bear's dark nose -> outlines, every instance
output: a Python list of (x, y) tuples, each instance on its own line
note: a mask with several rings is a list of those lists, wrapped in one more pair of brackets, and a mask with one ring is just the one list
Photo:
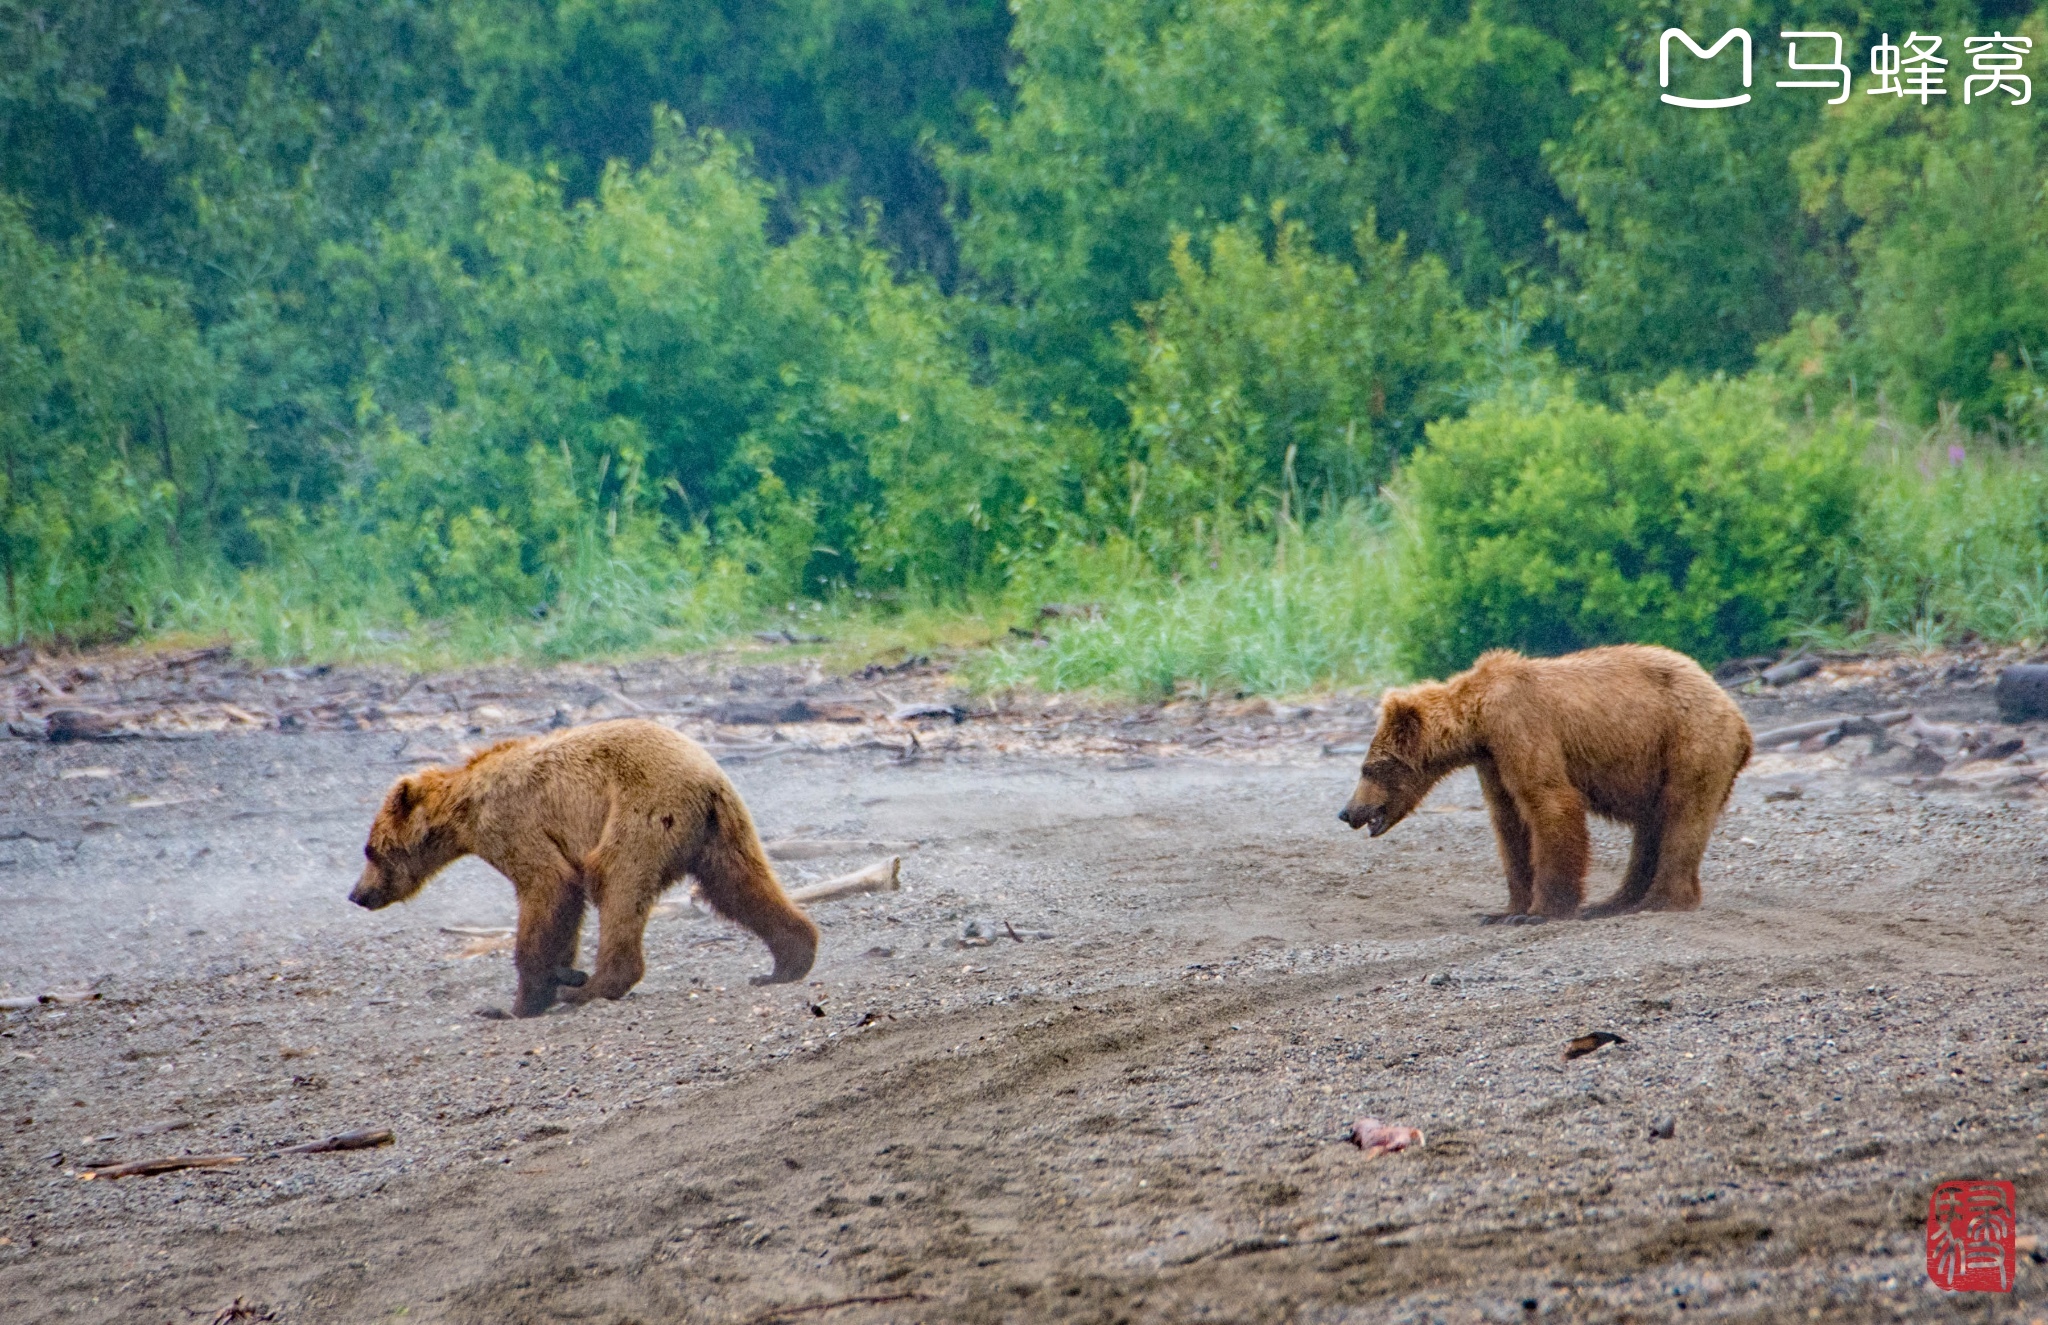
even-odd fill
[(1351, 814), (1350, 809), (1348, 806), (1338, 812), (1337, 817), (1340, 822), (1346, 824), (1347, 826), (1351, 824)]

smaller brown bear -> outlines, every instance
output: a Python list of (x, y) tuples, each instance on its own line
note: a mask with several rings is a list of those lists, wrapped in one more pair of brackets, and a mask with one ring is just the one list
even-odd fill
[[(1491, 919), (1524, 922), (1581, 914), (1589, 918), (1642, 909), (1691, 910), (1700, 904), (1699, 866), (1710, 834), (1752, 749), (1751, 731), (1736, 704), (1694, 661), (1676, 652), (1653, 646), (1614, 646), (1536, 660), (1505, 650), (1489, 651), (1463, 674), (1386, 693), (1356, 791), (1338, 818), (1377, 837), (1410, 813), (1440, 779), (1460, 766), (1475, 765), (1492, 820), (1509, 888), (1509, 911)], [(1580, 913), (1590, 853), (1587, 810), (1634, 827), (1633, 847), (1622, 883), (1613, 897)]]
[[(512, 881), (520, 904), (514, 958), (519, 980), (513, 1015), (535, 1017), (561, 996), (571, 1003), (620, 998), (644, 975), (643, 930), (658, 894), (686, 874), (694, 876), (711, 907), (762, 937), (776, 959), (772, 974), (753, 978), (756, 984), (800, 981), (812, 968), (820, 931), (784, 894), (739, 795), (709, 754), (688, 738), (650, 721), (630, 718), (497, 743), (456, 768), (434, 767), (399, 778), (388, 793), (369, 832), (364, 871), (349, 900), (370, 910), (408, 899), (443, 867), (474, 853)], [(599, 912), (599, 943), (594, 975), (573, 970), (586, 903)]]

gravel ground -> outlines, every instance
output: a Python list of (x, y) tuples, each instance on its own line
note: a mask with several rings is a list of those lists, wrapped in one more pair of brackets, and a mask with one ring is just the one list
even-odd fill
[[(372, 671), (260, 672), (220, 657), (15, 661), (0, 756), (0, 994), (74, 997), (5, 1013), (0, 1035), (0, 1313), (6, 1321), (987, 1321), (2026, 1320), (2048, 1317), (2048, 1267), (2024, 1254), (2013, 1295), (1941, 1295), (1922, 1274), (1921, 1219), (1938, 1180), (2002, 1175), (2019, 1185), (2022, 1235), (2038, 1236), (2048, 1208), (2048, 964), (2040, 931), (2048, 874), (2038, 788), (2048, 731), (1992, 727), (1991, 659), (1841, 660), (1793, 687), (1744, 696), (1756, 727), (1909, 703), (1935, 724), (1917, 737), (1760, 754), (1709, 851), (1700, 912), (1503, 929), (1478, 923), (1505, 895), (1475, 781), (1462, 774), (1380, 841), (1336, 823), (1371, 719), (1368, 696), (1125, 707), (966, 702), (928, 665), (849, 678), (724, 661), (413, 677)], [(624, 1001), (513, 1024), (471, 1015), (510, 1000), (510, 959), (490, 930), (511, 923), (510, 886), (467, 861), (409, 905), (369, 915), (345, 903), (375, 800), (396, 774), (485, 738), (625, 712), (658, 715), (718, 749), (768, 838), (830, 842), (781, 867), (797, 884), (901, 854), (904, 891), (818, 906), (826, 944), (808, 985), (752, 989), (766, 951), (678, 896), (649, 929), (649, 977)], [(89, 1164), (189, 1153), (239, 1153), (246, 1163), (146, 1178), (82, 1180)], [(1425, 1145), (1371, 1160), (1338, 1138), (1363, 1114), (1423, 1129)], [(283, 1156), (280, 1147), (362, 1127), (390, 1127), (392, 1147)], [(1594, 896), (1618, 879), (1626, 837), (1600, 827)], [(48, 744), (67, 710), (124, 739)], [(1566, 1042), (1596, 1030), (1621, 1040), (1570, 1062)]]

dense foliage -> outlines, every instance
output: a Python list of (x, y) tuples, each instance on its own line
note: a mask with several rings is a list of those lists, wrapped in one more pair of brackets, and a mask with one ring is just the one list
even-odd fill
[[(1768, 646), (1794, 628), (2034, 631), (2040, 612), (1931, 562), (1956, 542), (1908, 537), (1899, 503), (1953, 526), (1949, 481), (1999, 465), (1997, 562), (2022, 584), (2044, 581), (2033, 456), (2048, 428), (2048, 169), (2037, 102), (1961, 97), (1966, 36), (2022, 33), (2048, 54), (2048, 23), (2030, 3), (1942, 0), (1880, 12), (1827, 0), (1214, 0), (785, 0), (737, 7), (694, 0), (287, 0), (219, 7), (182, 0), (0, 0), (0, 634), (80, 637), (226, 620), (275, 652), (321, 647), (306, 623), (537, 621), (550, 651), (627, 648), (798, 598), (941, 602), (1104, 582), (1176, 584), (1268, 564), (1290, 603), (1343, 559), (1336, 538), (1381, 539), (1390, 482), (1418, 558), (1374, 576), (1409, 667), (1445, 667), (1486, 645), (1654, 637), (1706, 655)], [(1756, 37), (1755, 101), (1733, 112), (1686, 111), (1658, 101), (1658, 33), (1675, 23), (1704, 38), (1739, 23)], [(1944, 35), (1950, 95), (1929, 102), (1865, 95), (1870, 43), (1911, 29)], [(1856, 94), (1783, 89), (1783, 30), (1842, 32)], [(1357, 673), (1333, 633), (1252, 671)], [(1687, 64), (1679, 81), (1704, 91), (1726, 70)], [(1358, 611), (1291, 609), (1335, 632)]]
[(1838, 427), (1798, 440), (1755, 389), (1715, 382), (1645, 393), (1618, 410), (1558, 395), (1536, 404), (1503, 398), (1458, 421), (1440, 425), (1404, 476), (1414, 547), (1405, 589), (1403, 637), (1411, 663), (1422, 672), (1439, 673), (1464, 666), (1485, 648), (1504, 645), (1548, 655), (1621, 639), (1662, 644), (1703, 658), (1727, 657), (1770, 646), (1785, 619), (1826, 606), (1831, 552), (1853, 528), (1863, 500), (1857, 429)]

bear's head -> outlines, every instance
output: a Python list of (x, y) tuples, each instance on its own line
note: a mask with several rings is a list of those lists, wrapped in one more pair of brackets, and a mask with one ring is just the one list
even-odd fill
[(1390, 692), (1382, 701), (1379, 724), (1365, 758), (1357, 788), (1337, 817), (1354, 829), (1367, 829), (1372, 837), (1378, 837), (1408, 815), (1428, 792), (1434, 779), (1425, 772), (1425, 714), (1421, 705), (1405, 692)]
[(366, 864), (349, 900), (373, 911), (413, 896), (441, 869), (465, 853), (433, 779), (433, 770), (400, 778), (389, 791), (373, 822), (364, 850)]

